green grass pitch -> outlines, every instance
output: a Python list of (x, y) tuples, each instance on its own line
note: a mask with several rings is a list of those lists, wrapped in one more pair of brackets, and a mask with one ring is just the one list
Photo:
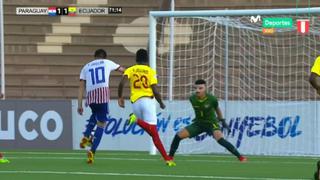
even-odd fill
[(304, 179), (311, 179), (315, 170), (317, 158), (299, 157), (281, 157), (259, 156), (248, 156), (249, 161), (245, 163), (241, 163), (230, 155), (177, 155), (175, 159), (177, 167), (167, 167), (161, 159), (159, 155), (152, 156), (145, 152), (132, 152), (98, 151), (93, 165), (86, 164), (86, 155), (85, 151), (67, 151), (63, 152), (43, 151), (37, 151), (33, 152), (29, 151), (9, 151), (4, 153), (7, 158), (11, 161), (9, 164), (0, 164), (0, 179), (3, 180), (67, 180), (117, 180), (161, 180), (165, 179), (172, 180), (193, 179), (197, 180), (206, 179), (254, 180), (281, 180)]

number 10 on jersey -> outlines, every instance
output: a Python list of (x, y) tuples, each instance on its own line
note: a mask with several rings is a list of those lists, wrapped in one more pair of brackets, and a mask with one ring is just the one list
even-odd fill
[(98, 84), (101, 83), (105, 83), (105, 71), (104, 67), (96, 67), (98, 68), (90, 69), (89, 70), (89, 71), (91, 75), (92, 85)]

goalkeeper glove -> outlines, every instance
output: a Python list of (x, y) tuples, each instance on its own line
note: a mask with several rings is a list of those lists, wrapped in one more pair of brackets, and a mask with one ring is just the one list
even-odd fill
[(229, 134), (231, 131), (230, 127), (227, 125), (229, 124), (227, 124), (225, 119), (218, 119), (220, 120), (222, 124), (223, 130), (226, 129)]

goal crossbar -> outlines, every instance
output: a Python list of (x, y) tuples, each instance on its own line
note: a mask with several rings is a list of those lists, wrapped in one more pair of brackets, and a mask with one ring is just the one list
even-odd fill
[(156, 70), (156, 23), (157, 25), (156, 17), (188, 17), (207, 16), (205, 17), (212, 16), (230, 16), (263, 15), (273, 15), (304, 14), (313, 14), (320, 13), (320, 7), (313, 7), (311, 8), (296, 8), (274, 9), (261, 9), (239, 10), (208, 10), (186, 11), (150, 11), (149, 14), (149, 57), (151, 69), (152, 68)]

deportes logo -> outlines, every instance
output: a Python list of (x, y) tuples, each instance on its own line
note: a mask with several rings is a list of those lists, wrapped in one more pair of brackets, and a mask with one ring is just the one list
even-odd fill
[(297, 25), (296, 23), (297, 27), (297, 32), (301, 34), (307, 34), (309, 31), (309, 26), (310, 22), (309, 24), (309, 19), (299, 19), (301, 20), (297, 20)]

